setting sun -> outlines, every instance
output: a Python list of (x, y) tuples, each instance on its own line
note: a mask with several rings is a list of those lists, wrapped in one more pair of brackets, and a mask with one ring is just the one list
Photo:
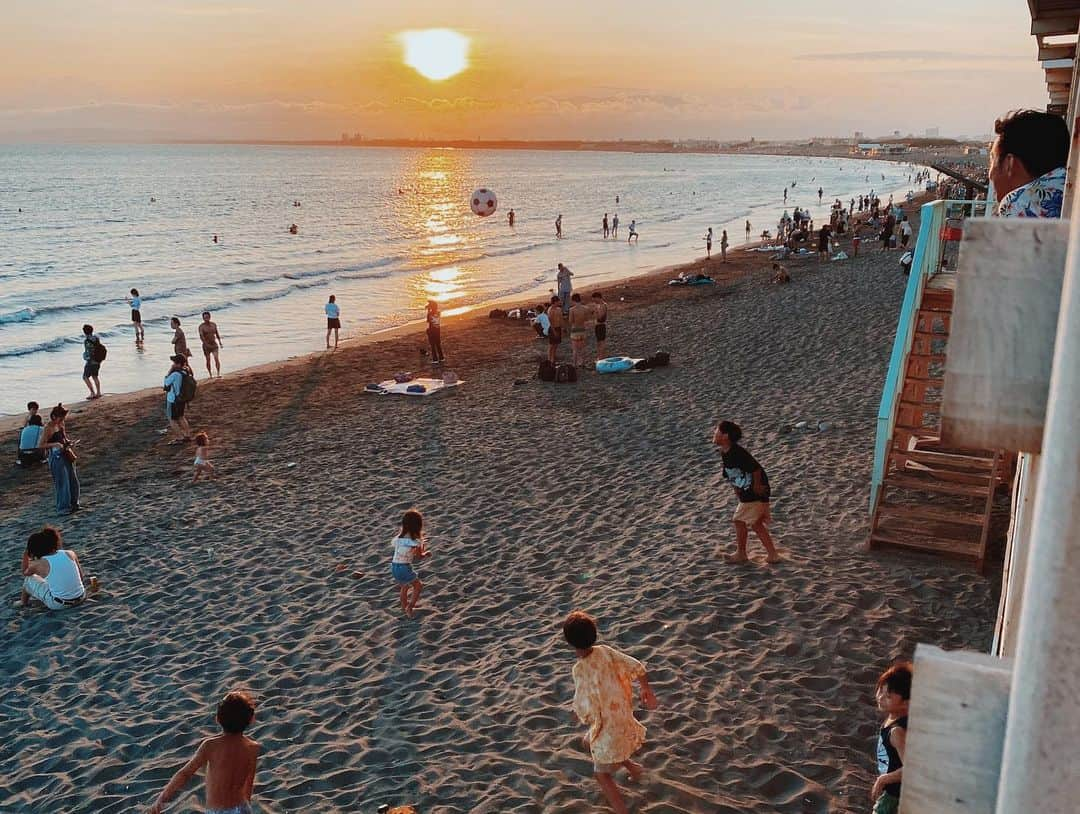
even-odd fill
[(445, 29), (428, 29), (402, 32), (399, 37), (404, 47), (404, 62), (426, 78), (436, 81), (445, 80), (463, 71), (468, 65), (469, 39), (456, 31)]

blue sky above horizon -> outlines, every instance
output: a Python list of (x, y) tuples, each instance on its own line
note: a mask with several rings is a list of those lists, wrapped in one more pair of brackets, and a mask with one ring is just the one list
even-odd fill
[[(667, 4), (634, 0), (598, 7), (570, 0), (481, 2), (293, 0), (10, 0), (4, 6), (11, 36), (0, 72), (0, 139), (71, 138), (336, 138), (342, 131), (375, 136), (422, 136), (456, 138), (790, 138), (817, 135), (920, 133), (933, 126), (950, 135), (988, 134), (994, 117), (1006, 109), (1047, 104), (1025, 0), (916, 0), (861, 8), (847, 0), (754, 0), (671, 0)], [(451, 27), (471, 38), (471, 67), (445, 82), (431, 82), (404, 65), (396, 35), (404, 29)]]

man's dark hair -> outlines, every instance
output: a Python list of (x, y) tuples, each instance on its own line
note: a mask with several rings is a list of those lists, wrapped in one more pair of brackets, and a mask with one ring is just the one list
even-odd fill
[(582, 299), (580, 293), (574, 292), (571, 297), (571, 300), (575, 302), (581, 302)]
[(39, 404), (35, 401), (29, 401), (27, 404), (27, 411), (39, 409)]
[(559, 299), (558, 295), (553, 295), (550, 301), (552, 304), (560, 302), (560, 297)]
[(574, 648), (584, 650), (592, 647), (599, 636), (595, 619), (585, 611), (575, 610), (569, 614), (563, 624), (563, 631), (566, 641)]
[(600, 291), (594, 291), (591, 296), (595, 299), (602, 299), (603, 297), (602, 292)]
[(35, 414), (29, 418), (28, 423), (29, 426), (43, 426), (43, 422), (42, 418), (39, 414)]
[(228, 693), (218, 705), (216, 719), (225, 732), (235, 734), (242, 733), (254, 718), (255, 704), (253, 700), (246, 692), (234, 691)]
[(1067, 126), (1061, 116), (1045, 112), (1027, 109), (1011, 111), (995, 121), (994, 132), (999, 137), (998, 154), (999, 158), (1009, 154), (1014, 155), (1031, 175), (1037, 178), (1055, 169), (1066, 166), (1070, 147), (1070, 137)]
[(895, 693), (905, 700), (910, 700), (913, 671), (911, 662), (900, 662), (887, 669), (879, 678), (876, 685), (876, 689), (886, 688), (888, 692)]
[(58, 550), (61, 542), (61, 535), (54, 527), (46, 526), (40, 530), (33, 533), (29, 536), (26, 550), (31, 558), (39, 559), (54, 553)]
[(741, 439), (743, 434), (739, 425), (731, 421), (725, 420), (718, 423), (718, 429), (729, 437), (732, 443), (738, 443)]
[(83, 324), (82, 329), (83, 333), (88, 336), (93, 333), (93, 329), (92, 325), (88, 324)]

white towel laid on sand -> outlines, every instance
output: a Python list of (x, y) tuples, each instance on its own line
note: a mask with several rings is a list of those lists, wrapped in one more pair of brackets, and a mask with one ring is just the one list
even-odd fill
[[(417, 378), (407, 382), (399, 383), (392, 379), (384, 381), (379, 383), (379, 390), (365, 388), (365, 392), (380, 395), (392, 394), (421, 397), (429, 396), (458, 386), (464, 383), (464, 380), (458, 380), (452, 384), (445, 382), (441, 379)], [(408, 388), (416, 385), (421, 385), (425, 388), (425, 392), (409, 392)]]

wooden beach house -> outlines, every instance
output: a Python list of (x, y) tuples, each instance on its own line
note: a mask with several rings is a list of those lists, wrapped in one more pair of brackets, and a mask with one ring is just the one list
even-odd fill
[[(872, 546), (918, 548), (983, 564), (990, 502), (998, 481), (1012, 482), (1012, 501), (1000, 606), (992, 653), (947, 652), (921, 644), (917, 650), (900, 812), (904, 814), (1069, 814), (1080, 811), (1076, 750), (1080, 740), (1080, 219), (1075, 216), (1075, 180), (1080, 160), (1077, 45), (1080, 28), (1080, 0), (1027, 0), (1038, 57), (1046, 76), (1049, 111), (1063, 116), (1072, 135), (1062, 220), (998, 219), (967, 203), (936, 202), (923, 208), (919, 239), (882, 402), (871, 492)], [(940, 262), (950, 240), (958, 242), (958, 265), (942, 271)], [(1005, 111), (987, 111), (988, 119)]]

